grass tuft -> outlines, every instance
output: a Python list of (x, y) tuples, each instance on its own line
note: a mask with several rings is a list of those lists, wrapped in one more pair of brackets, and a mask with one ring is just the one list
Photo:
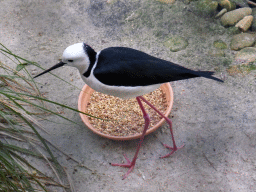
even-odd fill
[[(74, 191), (74, 187), (70, 183), (70, 178), (63, 167), (58, 162), (53, 153), (48, 145), (50, 143), (41, 136), (40, 131), (45, 131), (37, 119), (44, 118), (48, 114), (56, 115), (73, 123), (75, 122), (63, 116), (59, 113), (51, 110), (47, 108), (47, 102), (56, 105), (78, 112), (79, 111), (65, 105), (48, 100), (41, 94), (36, 84), (26, 68), (29, 65), (33, 65), (42, 68), (35, 63), (21, 57), (13, 53), (6, 47), (0, 43), (0, 52), (7, 60), (6, 64), (0, 61), (0, 191), (47, 191), (47, 186), (50, 185), (61, 187), (65, 191)], [(46, 165), (51, 168), (52, 177), (46, 176), (48, 175), (31, 163), (31, 159), (36, 159), (36, 161), (42, 162)]]

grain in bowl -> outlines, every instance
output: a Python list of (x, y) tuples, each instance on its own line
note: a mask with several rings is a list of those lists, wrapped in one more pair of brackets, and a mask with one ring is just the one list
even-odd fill
[[(83, 112), (88, 113), (92, 115), (97, 116), (102, 119), (106, 119), (105, 121), (93, 118), (81, 113), (79, 114), (82, 120), (88, 128), (97, 134), (101, 136), (109, 139), (118, 140), (127, 140), (136, 139), (140, 137), (144, 126), (144, 118), (142, 117), (142, 113), (135, 98), (133, 101), (119, 99), (115, 97), (102, 94), (96, 92), (92, 89), (89, 86), (85, 85), (79, 96), (78, 105), (78, 109)], [(173, 93), (172, 88), (169, 83), (161, 85), (160, 89), (153, 93), (143, 96), (150, 102), (158, 108), (167, 117), (170, 113), (172, 108), (173, 102)], [(146, 135), (151, 133), (159, 128), (165, 121), (165, 120), (158, 115), (154, 110), (147, 106), (147, 104), (142, 101), (142, 102), (152, 121), (150, 127), (146, 132)], [(108, 99), (114, 99), (114, 100), (108, 102)], [(132, 113), (130, 116), (129, 112)]]

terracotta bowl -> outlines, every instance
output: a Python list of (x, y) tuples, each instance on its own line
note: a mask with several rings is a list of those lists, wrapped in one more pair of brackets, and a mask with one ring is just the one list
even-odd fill
[[(114, 140), (131, 140), (140, 138), (141, 134), (138, 134), (126, 136), (116, 136), (108, 135), (96, 130), (90, 122), (87, 115), (80, 113), (80, 117), (87, 127), (95, 133), (103, 137)], [(81, 112), (86, 112), (87, 104), (89, 103), (91, 95), (94, 91), (93, 89), (86, 85), (85, 85), (82, 90), (79, 96), (78, 105), (78, 110), (83, 111)], [(170, 114), (173, 104), (173, 92), (172, 88), (169, 83), (168, 83), (161, 85), (161, 87), (160, 87), (166, 96), (167, 104), (167, 108), (164, 114), (167, 116)], [(147, 130), (146, 135), (147, 135), (157, 130), (164, 122), (165, 121), (163, 117), (156, 125)]]

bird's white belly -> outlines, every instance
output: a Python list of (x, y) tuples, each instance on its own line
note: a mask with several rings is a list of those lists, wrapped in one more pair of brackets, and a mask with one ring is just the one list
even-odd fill
[(91, 75), (87, 78), (82, 75), (81, 76), (82, 78), (85, 83), (89, 86), (96, 91), (106, 94), (111, 95), (125, 99), (133, 98), (135, 97), (144, 95), (153, 91), (161, 86), (161, 84), (150, 85), (146, 86), (135, 86), (137, 87), (129, 86), (130, 87), (124, 86), (112, 86), (106, 85), (102, 83), (98, 80), (92, 75)]

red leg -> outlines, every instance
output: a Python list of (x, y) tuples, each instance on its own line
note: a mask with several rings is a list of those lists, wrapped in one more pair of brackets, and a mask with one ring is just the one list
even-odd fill
[(140, 99), (142, 97), (136, 97), (136, 98), (141, 109), (143, 113), (143, 116), (145, 120), (145, 124), (143, 132), (141, 137), (140, 138), (140, 139), (136, 152), (132, 161), (129, 160), (125, 154), (124, 153), (125, 160), (126, 158), (127, 163), (123, 164), (113, 164), (113, 163), (110, 165), (115, 166), (128, 167), (129, 169), (127, 173), (123, 176), (123, 178), (124, 180), (133, 169), (135, 165), (138, 154), (144, 138), (146, 132), (149, 126), (150, 119), (144, 108), (142, 103)]
[(177, 146), (175, 142), (175, 141), (172, 128), (172, 121), (168, 118), (163, 115), (165, 114), (163, 114), (158, 110), (150, 103), (144, 98), (141, 95), (140, 98), (142, 100), (152, 108), (161, 116), (166, 120), (170, 127), (170, 130), (173, 143), (173, 147), (167, 145), (162, 143), (165, 147), (172, 150), (170, 153), (164, 156), (159, 157), (162, 158), (168, 157), (174, 153), (176, 151), (184, 146), (184, 143), (182, 146), (178, 147)]

